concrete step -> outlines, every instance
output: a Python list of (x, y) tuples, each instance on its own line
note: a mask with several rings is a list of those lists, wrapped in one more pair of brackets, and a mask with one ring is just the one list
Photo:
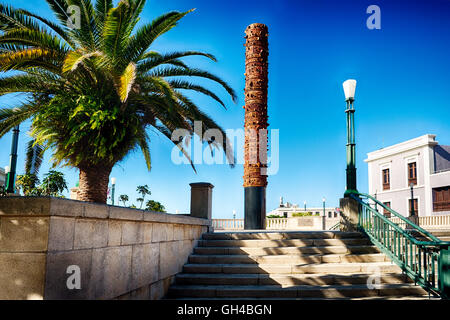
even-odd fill
[(292, 239), (270, 240), (199, 240), (198, 246), (203, 247), (256, 247), (260, 248), (277, 247), (291, 247), (334, 246), (341, 246), (372, 245), (369, 239), (363, 238), (350, 238), (348, 239)]
[(295, 274), (291, 275), (281, 274), (178, 274), (176, 277), (176, 284), (181, 285), (278, 285), (282, 286), (303, 285), (347, 285), (372, 283), (389, 284), (395, 284), (413, 282), (405, 275), (394, 273), (388, 273), (377, 275), (367, 273), (365, 274)]
[(300, 274), (327, 273), (371, 273), (375, 272), (386, 273), (400, 273), (401, 269), (396, 265), (389, 262), (376, 262), (366, 263), (357, 262), (353, 263), (340, 263), (300, 264), (296, 265), (282, 264), (186, 264), (183, 268), (183, 273), (210, 273), (243, 274), (270, 274), (274, 273), (283, 274), (291, 274), (289, 273)]
[(350, 262), (350, 263), (365, 262), (380, 262), (389, 261), (386, 255), (379, 253), (374, 254), (330, 254), (322, 255), (316, 254), (308, 255), (304, 254), (290, 255), (191, 255), (189, 258), (189, 263), (196, 264), (285, 264), (289, 265), (290, 264), (333, 263)]
[(272, 297), (287, 298), (350, 298), (397, 295), (400, 296), (423, 296), (426, 292), (420, 287), (410, 284), (382, 284), (374, 288), (370, 288), (366, 285), (346, 285), (316, 286), (306, 285), (292, 286), (283, 288), (279, 286), (271, 285), (251, 285), (243, 286), (211, 285), (213, 286), (203, 285), (176, 285), (171, 287), (169, 291), (169, 297), (198, 297), (211, 298), (215, 297), (238, 298), (268, 298)]
[(281, 254), (337, 254), (354, 253), (352, 254), (361, 253), (380, 253), (379, 249), (375, 246), (371, 245), (364, 245), (360, 246), (336, 246), (302, 247), (268, 247), (264, 248), (252, 247), (198, 247), (194, 248), (194, 254), (219, 255), (237, 255), (241, 254), (256, 255)]
[(205, 240), (270, 240), (293, 239), (333, 239), (356, 238), (362, 238), (363, 236), (361, 233), (357, 232), (324, 231), (310, 231), (298, 232), (292, 231), (290, 232), (223, 232), (209, 233), (203, 234), (202, 238)]

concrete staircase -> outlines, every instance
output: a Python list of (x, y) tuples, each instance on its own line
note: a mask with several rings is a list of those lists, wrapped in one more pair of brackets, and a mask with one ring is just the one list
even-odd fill
[(433, 235), (437, 237), (443, 241), (449, 241), (450, 243), (450, 229), (431, 229), (427, 230), (430, 231)]
[(325, 231), (323, 232), (241, 232), (204, 234), (181, 273), (176, 276), (175, 283), (169, 289), (168, 298), (187, 299), (366, 299), (416, 299), (429, 298), (424, 290), (410, 281), (397, 266), (393, 263), (364, 237), (359, 233)]

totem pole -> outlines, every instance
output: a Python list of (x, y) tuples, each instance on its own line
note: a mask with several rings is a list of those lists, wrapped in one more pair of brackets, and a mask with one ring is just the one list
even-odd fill
[(248, 26), (245, 32), (246, 34), (246, 57), (245, 112), (245, 126), (244, 177), (245, 205), (245, 216), (244, 229), (265, 229), (266, 203), (267, 169), (267, 126), (268, 128), (267, 103), (268, 73), (268, 28), (263, 24), (256, 23)]

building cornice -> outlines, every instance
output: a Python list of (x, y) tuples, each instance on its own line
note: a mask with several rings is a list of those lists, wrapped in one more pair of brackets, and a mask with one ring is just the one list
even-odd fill
[[(403, 153), (426, 146), (434, 146), (439, 144), (435, 139), (436, 135), (431, 134), (427, 134), (422, 136), (406, 141), (387, 147), (371, 152), (367, 154), (367, 159), (363, 160), (366, 162), (370, 162), (392, 156), (401, 153)], [(405, 156), (407, 157), (416, 155), (418, 153)]]

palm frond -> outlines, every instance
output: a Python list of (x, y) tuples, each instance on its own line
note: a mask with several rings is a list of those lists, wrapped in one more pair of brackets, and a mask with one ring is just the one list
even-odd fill
[(185, 96), (181, 94), (177, 94), (178, 99), (182, 102), (181, 105), (183, 107), (183, 111), (181, 111), (185, 116), (190, 118), (194, 121), (202, 121), (202, 138), (204, 138), (204, 132), (210, 129), (215, 129), (219, 130), (223, 138), (222, 145), (219, 145), (216, 141), (212, 141), (203, 140), (207, 143), (221, 149), (225, 152), (227, 159), (231, 167), (235, 166), (236, 161), (233, 150), (227, 150), (232, 145), (228, 140), (225, 130), (219, 126), (216, 122), (198, 108), (190, 99)]
[(228, 93), (231, 97), (234, 102), (238, 101), (237, 100), (237, 96), (235, 92), (225, 81), (218, 77), (206, 71), (199, 69), (188, 69), (173, 67), (169, 67), (165, 68), (158, 68), (147, 73), (148, 77), (177, 77), (184, 76), (205, 78), (213, 81), (221, 85)]
[[(195, 51), (187, 51), (185, 52), (176, 52), (162, 55), (154, 52), (150, 55), (145, 57), (139, 61), (138, 70), (141, 72), (146, 72), (154, 68), (163, 64), (173, 64), (175, 65), (181, 61), (177, 59), (190, 56), (203, 56), (208, 58), (215, 62), (217, 61), (213, 55), (206, 53)], [(184, 63), (182, 67), (185, 67)]]
[(64, 64), (62, 68), (62, 72), (65, 73), (76, 70), (78, 66), (84, 62), (86, 60), (94, 56), (101, 56), (102, 54), (100, 51), (90, 52), (86, 54), (82, 54), (81, 52), (77, 51), (72, 51), (67, 54), (67, 55), (64, 61)]
[(67, 26), (68, 21), (72, 18), (70, 16), (67, 12), (70, 5), (68, 1), (66, 0), (46, 0), (46, 1), (57, 18), (61, 24), (62, 25)]
[(0, 109), (0, 138), (8, 132), (13, 128), (29, 118), (32, 117), (37, 108), (36, 105), (29, 103), (25, 103), (20, 106), (13, 109)]
[(28, 16), (38, 20), (39, 21), (49, 28), (63, 39), (65, 40), (67, 44), (74, 48), (75, 44), (70, 37), (69, 33), (67, 32), (67, 28), (63, 28), (49, 20), (42, 17), (38, 15), (23, 9), (18, 9), (17, 11), (22, 14), (26, 16)]
[(210, 90), (202, 86), (193, 84), (189, 82), (180, 80), (170, 80), (168, 82), (171, 87), (175, 89), (181, 89), (190, 90), (194, 91), (199, 92), (214, 99), (226, 109), (225, 103), (214, 93)]
[(191, 10), (182, 13), (178, 12), (170, 12), (161, 16), (154, 20), (149, 24), (145, 25), (139, 29), (137, 31), (128, 42), (128, 45), (125, 51), (127, 59), (136, 62), (140, 60), (142, 56), (148, 49), (151, 45), (158, 37), (167, 32), (176, 26), (177, 22), (193, 10)]
[(145, 133), (145, 129), (143, 129), (138, 136), (138, 144), (144, 156), (145, 161), (147, 166), (147, 168), (150, 172), (151, 168), (151, 158), (149, 144), (148, 145), (149, 138), (146, 132)]
[(131, 90), (133, 85), (134, 85), (136, 76), (136, 66), (134, 63), (130, 63), (120, 78), (119, 88), (118, 89), (120, 98), (122, 102), (126, 101)]
[(97, 0), (95, 6), (95, 16), (97, 25), (97, 29), (101, 32), (103, 31), (104, 23), (108, 14), (109, 10), (113, 9), (113, 1), (111, 0)]
[(42, 163), (43, 158), (45, 149), (40, 145), (36, 143), (36, 140), (32, 139), (27, 144), (25, 164), (25, 172), (28, 174), (33, 174), (37, 175), (39, 174), (39, 170)]
[(41, 68), (57, 73), (60, 69), (58, 56), (52, 51), (44, 49), (36, 48), (30, 48), (10, 53), (6, 53), (0, 54), (0, 71), (19, 70), (23, 71), (28, 69)]

